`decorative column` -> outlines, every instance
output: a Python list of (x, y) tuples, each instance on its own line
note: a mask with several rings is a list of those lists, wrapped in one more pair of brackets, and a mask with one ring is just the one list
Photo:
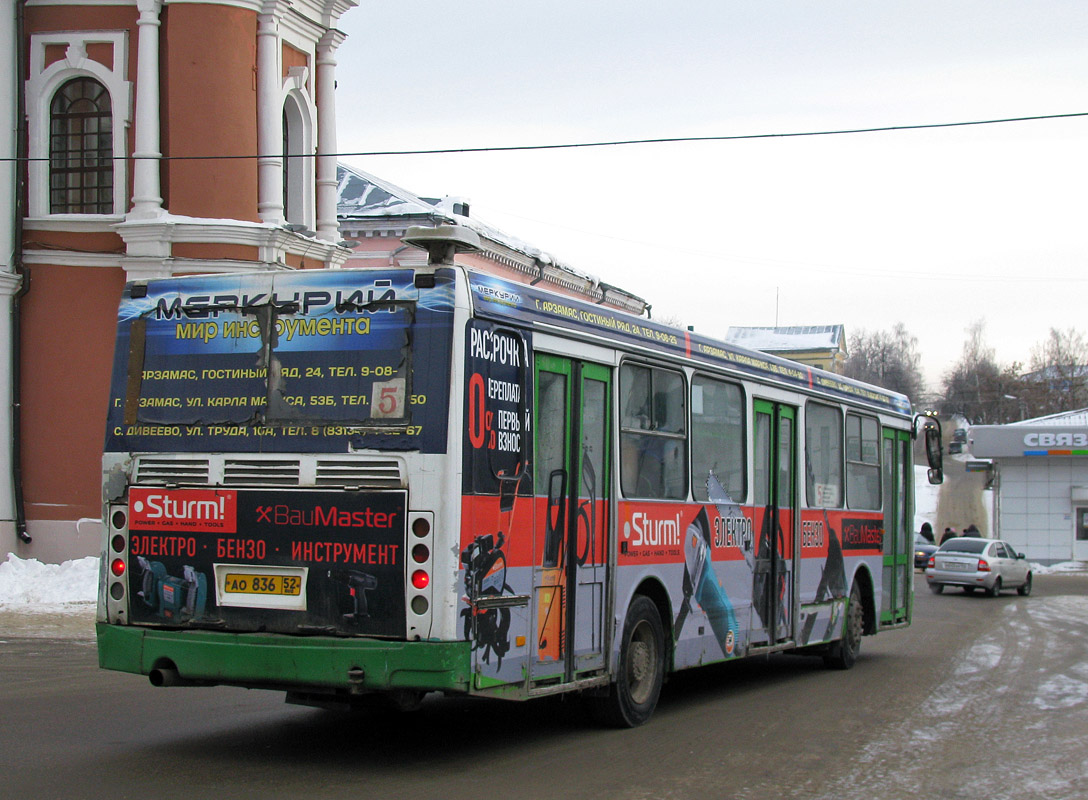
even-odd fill
[(330, 29), (319, 40), (316, 51), (316, 81), (318, 122), (316, 168), (316, 228), (319, 239), (337, 243), (340, 239), (337, 217), (338, 184), (336, 175), (337, 159), (335, 96), (335, 51), (346, 38), (339, 30)]
[(284, 224), (283, 181), (282, 83), (279, 54), (281, 44), (278, 29), (279, 0), (266, 0), (258, 16), (257, 45), (257, 98), (258, 184), (258, 215), (263, 222), (278, 225)]
[(138, 0), (137, 5), (139, 9), (135, 125), (133, 205), (127, 219), (154, 219), (162, 213), (162, 203), (160, 181), (160, 103), (159, 80), (159, 37), (162, 0)]

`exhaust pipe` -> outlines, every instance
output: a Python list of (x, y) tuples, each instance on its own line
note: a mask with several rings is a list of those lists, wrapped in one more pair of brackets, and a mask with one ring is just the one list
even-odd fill
[(148, 674), (149, 682), (156, 687), (190, 687), (215, 685), (213, 681), (188, 679), (180, 676), (176, 668), (171, 665), (153, 668)]
[(150, 682), (153, 686), (160, 687), (176, 686), (187, 685), (188, 682), (181, 678), (176, 669), (171, 667), (163, 667), (153, 669), (147, 674)]

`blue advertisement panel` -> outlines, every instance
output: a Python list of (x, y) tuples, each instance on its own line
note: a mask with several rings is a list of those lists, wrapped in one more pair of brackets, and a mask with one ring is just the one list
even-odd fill
[(446, 440), (453, 310), (453, 272), (445, 269), (420, 288), (412, 270), (326, 270), (175, 278), (127, 286), (121, 303), (105, 450), (114, 451), (346, 452), (352, 447), (443, 452)]
[(483, 316), (530, 325), (537, 323), (602, 335), (619, 342), (657, 350), (673, 356), (679, 356), (795, 387), (816, 389), (849, 400), (903, 414), (910, 414), (909, 399), (905, 396), (792, 361), (745, 349), (690, 332), (676, 329), (599, 305), (593, 305), (480, 273), (470, 273), (471, 298), (475, 312)]

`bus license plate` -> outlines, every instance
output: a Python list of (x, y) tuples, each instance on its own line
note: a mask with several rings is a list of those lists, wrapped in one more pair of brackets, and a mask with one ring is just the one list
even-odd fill
[(229, 594), (239, 594), (281, 595), (298, 596), (301, 592), (301, 577), (291, 575), (272, 575), (227, 573), (224, 582), (224, 593)]
[(307, 606), (307, 594), (306, 590), (308, 569), (304, 567), (285, 567), (258, 565), (214, 564), (217, 602), (220, 606), (305, 611)]

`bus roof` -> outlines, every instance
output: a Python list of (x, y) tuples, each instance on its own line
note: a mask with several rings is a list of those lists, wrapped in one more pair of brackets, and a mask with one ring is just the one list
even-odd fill
[(910, 416), (910, 400), (904, 395), (789, 360), (664, 325), (608, 307), (588, 304), (527, 285), (507, 281), (488, 274), (469, 271), (469, 288), (474, 313), (480, 316), (514, 322), (530, 327), (548, 325), (588, 334), (603, 335), (628, 345), (634, 345), (673, 357), (681, 357), (741, 374), (870, 406), (892, 413)]

